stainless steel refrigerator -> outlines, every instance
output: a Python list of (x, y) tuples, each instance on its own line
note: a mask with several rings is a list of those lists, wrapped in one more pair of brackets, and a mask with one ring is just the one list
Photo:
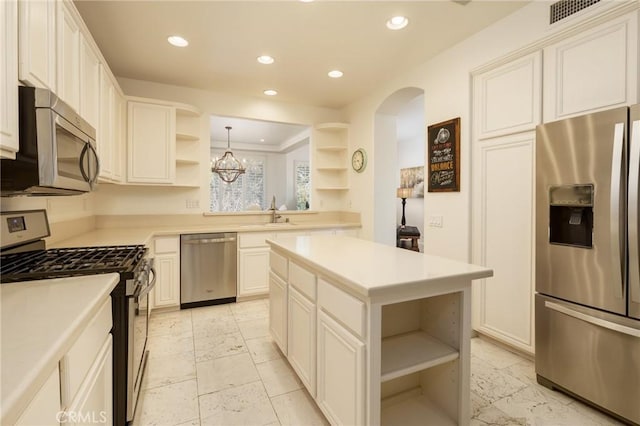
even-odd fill
[(639, 224), (640, 104), (581, 116), (538, 126), (536, 137), (536, 228), (535, 366), (538, 382), (548, 387), (561, 390), (583, 399), (628, 422), (640, 424), (640, 295)]

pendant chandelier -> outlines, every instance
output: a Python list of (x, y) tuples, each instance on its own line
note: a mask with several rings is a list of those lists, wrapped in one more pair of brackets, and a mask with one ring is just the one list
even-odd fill
[(245, 168), (239, 160), (234, 157), (230, 149), (230, 131), (233, 127), (226, 126), (228, 137), (228, 146), (223, 156), (214, 163), (212, 168), (212, 172), (217, 173), (224, 182), (231, 183), (235, 181), (241, 174), (245, 173)]

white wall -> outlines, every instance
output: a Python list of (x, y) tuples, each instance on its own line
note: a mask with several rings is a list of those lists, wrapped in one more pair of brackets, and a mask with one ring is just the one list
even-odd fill
[[(576, 20), (601, 12), (612, 5), (602, 2), (565, 20), (563, 24), (550, 29), (548, 23), (548, 2), (532, 2), (504, 19), (445, 51), (434, 58), (409, 71), (392, 79), (368, 96), (345, 108), (345, 113), (350, 126), (350, 151), (363, 146), (375, 159), (375, 167), (351, 180), (351, 190), (348, 196), (350, 210), (361, 212), (363, 237), (380, 241), (387, 229), (376, 229), (376, 223), (387, 227), (387, 207), (380, 200), (380, 195), (378, 185), (381, 180), (378, 174), (385, 174), (385, 168), (381, 158), (387, 154), (384, 146), (381, 152), (376, 152), (377, 128), (376, 112), (387, 98), (398, 91), (408, 87), (416, 87), (424, 90), (424, 104), (426, 124), (432, 124), (457, 117), (461, 117), (461, 191), (454, 193), (426, 193), (424, 201), (426, 218), (430, 216), (443, 216), (442, 228), (426, 227), (424, 233), (425, 252), (466, 261), (470, 260), (471, 174), (470, 166), (471, 106), (471, 72), (481, 66), (520, 49), (557, 31), (561, 31)], [(385, 187), (380, 187), (381, 191), (388, 192)], [(394, 163), (388, 163), (395, 169)]]
[(0, 198), (0, 212), (25, 210), (46, 209), (49, 222), (54, 223), (91, 216), (94, 214), (94, 206), (95, 194), (82, 194), (84, 195), (49, 197), (4, 197)]

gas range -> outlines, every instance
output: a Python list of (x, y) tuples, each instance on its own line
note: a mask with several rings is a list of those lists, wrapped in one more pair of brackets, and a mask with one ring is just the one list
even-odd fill
[(135, 270), (145, 256), (146, 248), (142, 244), (132, 246), (108, 246), (36, 250), (19, 253), (8, 254), (0, 256), (0, 282), (5, 283), (24, 281), (116, 272), (120, 273), (121, 279), (132, 279)]
[(156, 281), (153, 260), (147, 257), (147, 248), (143, 245), (106, 246), (46, 249), (44, 239), (51, 234), (45, 209), (31, 211), (2, 212), (0, 223), (1, 238), (0, 257), (0, 283), (5, 284), (36, 280), (111, 273), (119, 273), (120, 280), (111, 293), (113, 326), (111, 332), (113, 339), (112, 369), (113, 373), (113, 425), (127, 425), (133, 419), (148, 353), (146, 347), (148, 331), (149, 307), (149, 294)]

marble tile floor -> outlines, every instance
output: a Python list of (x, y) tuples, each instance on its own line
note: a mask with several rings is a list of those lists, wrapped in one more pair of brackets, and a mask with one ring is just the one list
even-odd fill
[[(149, 327), (149, 358), (133, 425), (181, 426), (185, 425), (220, 426), (245, 425), (328, 425), (326, 420), (270, 337), (268, 329), (268, 299), (152, 314)], [(565, 395), (551, 391), (537, 384), (532, 362), (480, 338), (473, 338), (472, 342), (471, 375), (472, 426), (497, 425), (538, 425), (561, 426), (619, 425), (615, 420)]]

